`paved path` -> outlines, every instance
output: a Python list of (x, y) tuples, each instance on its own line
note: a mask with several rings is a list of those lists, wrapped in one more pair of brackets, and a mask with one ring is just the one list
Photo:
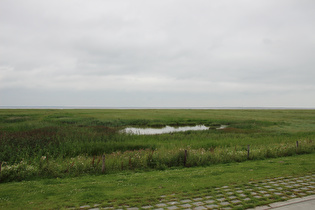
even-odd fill
[[(99, 205), (91, 206), (82, 206), (79, 208), (96, 210), (105, 209), (124, 209), (128, 210), (151, 209), (161, 210), (164, 209), (193, 209), (197, 210), (208, 209), (222, 209), (245, 208), (255, 207), (258, 203), (265, 206), (256, 207), (255, 209), (270, 209), (274, 208), (279, 210), (300, 209), (300, 210), (307, 209), (308, 204), (311, 205), (315, 205), (315, 200), (307, 202), (296, 204), (303, 199), (308, 198), (312, 195), (315, 199), (315, 173), (300, 177), (281, 177), (253, 182), (243, 185), (223, 186), (218, 188), (201, 190), (197, 192), (194, 197), (182, 195), (177, 199), (176, 194), (168, 195), (161, 195), (159, 203), (137, 207), (128, 206), (112, 207), (99, 207)], [(276, 201), (286, 201), (288, 202), (277, 203), (273, 203)], [(289, 204), (295, 201), (295, 206)], [(288, 207), (283, 208), (284, 205)]]
[(269, 204), (270, 205), (260, 206), (253, 209), (254, 210), (297, 210), (295, 209), (304, 210), (314, 210), (315, 208), (315, 195), (310, 195), (312, 196), (308, 196), (301, 198), (297, 198), (286, 201), (273, 203)]

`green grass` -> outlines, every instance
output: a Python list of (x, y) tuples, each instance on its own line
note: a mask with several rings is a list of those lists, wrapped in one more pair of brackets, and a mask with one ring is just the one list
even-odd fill
[[(256, 161), (248, 161), (240, 163), (226, 164), (219, 164), (206, 167), (200, 167), (133, 173), (125, 173), (89, 176), (82, 176), (73, 178), (55, 179), (44, 179), (38, 180), (7, 183), (2, 183), (0, 190), (0, 209), (57, 209), (69, 207), (77, 207), (88, 204), (92, 205), (99, 204), (104, 207), (109, 205), (116, 206), (127, 204), (131, 206), (141, 206), (151, 204), (158, 203), (161, 195), (169, 195), (176, 194), (176, 198), (180, 200), (204, 191), (215, 193), (214, 188), (229, 185), (236, 185), (241, 186), (251, 181), (259, 181), (267, 178), (305, 175), (306, 174), (315, 172), (315, 154), (303, 155)], [(253, 206), (259, 205), (259, 201), (252, 203)]]
[[(163, 195), (170, 195), (174, 193), (181, 198), (201, 190), (210, 190), (219, 186), (236, 184), (241, 185), (251, 180), (260, 180), (272, 177), (294, 175), (302, 175), (315, 172), (315, 110), (9, 110), (0, 109), (0, 160), (2, 164), (0, 178), (0, 209), (56, 209), (97, 203), (107, 207), (109, 201), (114, 207), (126, 203), (136, 206), (154, 203)], [(123, 134), (118, 131), (128, 126), (146, 127), (151, 126), (157, 127), (167, 125), (198, 125), (196, 124), (215, 125), (213, 124), (228, 125), (228, 129), (220, 130), (190, 131), (168, 134), (143, 136)], [(102, 155), (105, 155), (105, 171), (102, 173)], [(250, 156), (247, 158), (247, 148), (250, 144)], [(189, 152), (184, 166), (185, 150)], [(296, 141), (300, 143), (296, 149)], [(254, 205), (258, 205), (258, 201)]]
[[(106, 173), (115, 173), (125, 170), (137, 171), (142, 170), (150, 171), (184, 166), (184, 150), (188, 151), (186, 166), (190, 167), (203, 166), (222, 163), (242, 162), (248, 159), (256, 160), (310, 153), (315, 152), (315, 110), (0, 110), (0, 160), (2, 164), (2, 172), (0, 176), (0, 182), (5, 182), (17, 180), (27, 180), (39, 177), (71, 177), (83, 174), (102, 174), (100, 158), (104, 153), (106, 157)], [(228, 129), (220, 130), (190, 131), (158, 135), (135, 135), (123, 134), (118, 131), (127, 126), (193, 125), (200, 124), (211, 125), (215, 124), (228, 125)], [(250, 156), (247, 158), (247, 148), (250, 144)], [(299, 141), (299, 148), (296, 148), (296, 141)]]

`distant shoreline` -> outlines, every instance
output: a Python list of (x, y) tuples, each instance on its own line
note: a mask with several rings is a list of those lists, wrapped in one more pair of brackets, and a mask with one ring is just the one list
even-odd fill
[(236, 110), (234, 109), (240, 110), (244, 109), (245, 110), (249, 109), (252, 110), (275, 110), (280, 109), (284, 110), (286, 109), (307, 110), (311, 110), (315, 109), (315, 107), (116, 107), (96, 106), (0, 106), (0, 109), (197, 109), (195, 110), (202, 109), (217, 109)]

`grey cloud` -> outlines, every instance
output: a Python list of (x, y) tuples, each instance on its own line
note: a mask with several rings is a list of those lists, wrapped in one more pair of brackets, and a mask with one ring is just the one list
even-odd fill
[[(109, 1), (94, 0), (90, 1), (53, 1), (47, 2), (35, 0), (12, 1), (2, 0), (0, 6), (3, 10), (0, 14), (0, 26), (2, 30), (0, 37), (0, 93), (6, 97), (8, 89), (14, 89), (17, 97), (17, 88), (27, 88), (30, 92), (40, 88), (51, 92), (56, 99), (60, 90), (70, 93), (77, 91), (78, 95), (91, 91), (115, 92), (125, 96), (131, 94), (130, 100), (112, 100), (122, 104), (136, 104), (137, 100), (158, 106), (168, 104), (162, 100), (169, 100), (170, 104), (184, 103), (187, 99), (183, 93), (187, 93), (195, 102), (190, 104), (203, 106), (207, 104), (220, 106), (220, 100), (223, 104), (239, 104), (238, 98), (253, 106), (260, 106), (267, 98), (278, 101), (276, 95), (282, 95), (283, 105), (297, 104), (289, 98), (296, 97), (307, 106), (315, 106), (315, 101), (309, 99), (315, 89), (313, 82), (315, 62), (313, 58), (315, 52), (314, 1), (290, 1), (210, 1), (202, 0), (193, 2), (184, 0), (160, 1), (151, 2), (138, 0), (130, 2), (125, 0)], [(203, 98), (202, 94), (209, 94), (218, 100), (217, 104)], [(14, 99), (9, 103), (30, 103), (29, 101)], [(72, 103), (84, 103), (76, 99), (71, 96)], [(102, 99), (88, 101), (101, 104)], [(281, 101), (273, 103), (281, 105)], [(98, 96), (90, 94), (92, 98)], [(176, 98), (177, 102), (170, 98)]]

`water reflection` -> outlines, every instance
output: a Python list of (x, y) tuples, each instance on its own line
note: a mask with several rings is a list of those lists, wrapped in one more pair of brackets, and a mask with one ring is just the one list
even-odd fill
[[(144, 135), (149, 135), (160, 134), (176, 132), (187, 131), (194, 130), (192, 131), (201, 130), (206, 130), (210, 129), (210, 127), (202, 125), (198, 125), (194, 126), (188, 126), (176, 127), (168, 126), (161, 128), (139, 128), (129, 127), (122, 130), (122, 132), (131, 134)], [(218, 129), (223, 129), (227, 126), (224, 125), (220, 125), (222, 126), (215, 128)]]

